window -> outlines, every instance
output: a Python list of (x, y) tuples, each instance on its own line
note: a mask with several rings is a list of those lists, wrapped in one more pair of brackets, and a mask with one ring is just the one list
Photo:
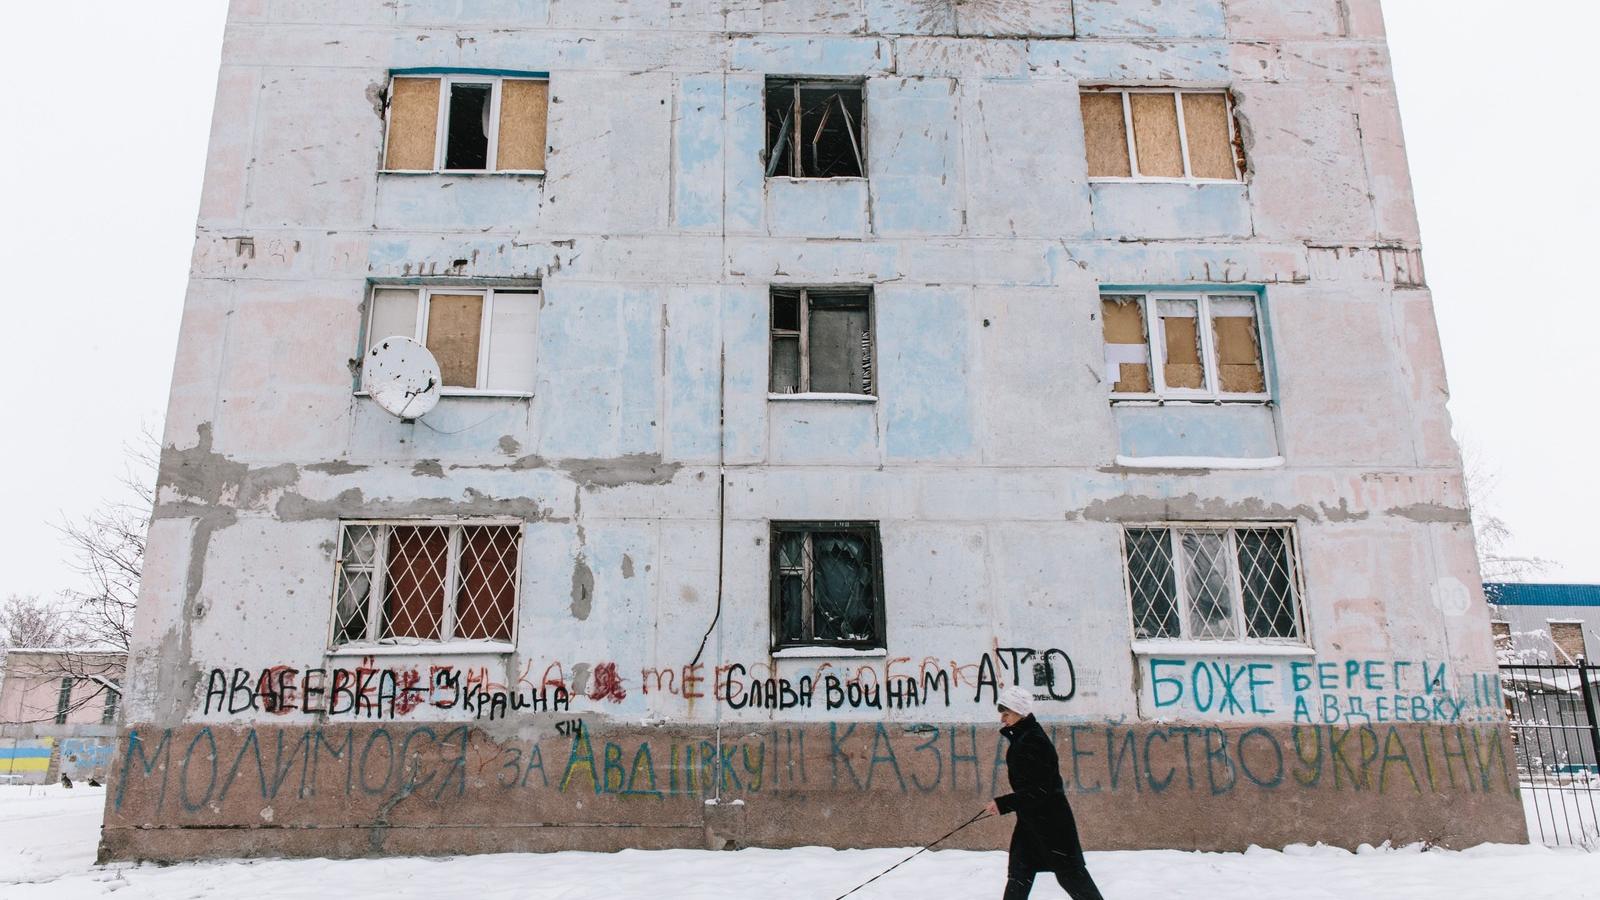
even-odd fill
[(105, 697), (100, 724), (112, 724), (115, 720), (120, 694), (121, 685), (116, 682), (110, 682), (108, 686), (103, 686), (103, 692)]
[(439, 363), (444, 394), (490, 393), (528, 395), (534, 389), (538, 292), (530, 289), (494, 289), (435, 285), (420, 287), (373, 287), (366, 331), (368, 350), (384, 338), (398, 335), (414, 338), (426, 346)]
[(397, 75), (392, 79), (387, 104), (387, 144), (383, 163), (386, 171), (453, 171), (543, 172), (545, 164), (548, 82), (542, 78), (517, 78), (461, 73), (420, 76)]
[(871, 290), (855, 288), (773, 288), (771, 294), (771, 334), (769, 391), (773, 394), (842, 394), (872, 396), (874, 389)]
[(1242, 150), (1236, 134), (1229, 95), (1223, 91), (1202, 91), (1131, 89), (1095, 89), (1081, 93), (1089, 178), (1096, 179), (1210, 181), (1238, 181), (1243, 170)]
[(1144, 399), (1214, 402), (1264, 402), (1269, 400), (1257, 297), (1253, 294), (1135, 293), (1103, 293), (1101, 310), (1105, 352), (1105, 379), (1112, 384), (1113, 400)]
[(1286, 526), (1138, 526), (1125, 529), (1125, 565), (1136, 639), (1301, 641), (1302, 637), (1298, 599), (1298, 573), (1292, 528)]
[(55, 718), (55, 724), (65, 724), (71, 707), (71, 697), (74, 678), (64, 676), (61, 680), (58, 698), (58, 703)]
[(339, 556), (337, 560), (333, 645), (465, 641), (513, 641), (519, 586), (521, 525), (495, 522), (432, 523), (359, 521), (342, 523)]
[(806, 81), (791, 79), (769, 78), (766, 83), (766, 176), (780, 175), (797, 178), (841, 178), (864, 177), (866, 147), (861, 82)]
[(876, 523), (774, 523), (772, 529), (771, 596), (775, 648), (817, 646), (869, 649), (884, 647), (884, 618), (879, 536)]

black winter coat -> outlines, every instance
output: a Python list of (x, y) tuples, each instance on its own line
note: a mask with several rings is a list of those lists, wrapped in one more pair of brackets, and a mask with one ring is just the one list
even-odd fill
[(995, 799), (1001, 814), (1017, 813), (1017, 820), (1011, 844), (1011, 869), (1062, 872), (1082, 867), (1083, 856), (1074, 818), (1066, 797), (1057, 754), (1050, 738), (1034, 716), (1030, 715), (1015, 724), (1001, 729), (1010, 742), (1006, 755), (1008, 781), (1013, 792)]

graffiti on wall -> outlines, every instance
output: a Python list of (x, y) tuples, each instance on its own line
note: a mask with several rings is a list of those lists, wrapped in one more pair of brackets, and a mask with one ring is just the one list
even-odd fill
[[(733, 739), (623, 731), (603, 736), (587, 725), (537, 741), (493, 741), (473, 726), (386, 725), (201, 727), (129, 730), (120, 749), (114, 810), (138, 795), (150, 816), (180, 809), (191, 814), (235, 800), (246, 803), (333, 796), (347, 798), (413, 796), (440, 804), (516, 792), (664, 799), (719, 794), (877, 791), (911, 795), (944, 792), (989, 796), (1004, 791), (1004, 739), (990, 727), (840, 723), (743, 730)], [(1443, 791), (1515, 792), (1500, 730), (1473, 726), (1286, 726), (1227, 729), (1216, 727), (1105, 724), (1050, 725), (1069, 792), (1086, 795), (1185, 792), (1219, 797), (1241, 791), (1320, 790), (1413, 794)]]

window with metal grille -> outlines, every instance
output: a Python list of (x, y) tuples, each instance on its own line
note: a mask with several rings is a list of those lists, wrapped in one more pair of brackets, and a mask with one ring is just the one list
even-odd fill
[(530, 396), (535, 384), (539, 292), (530, 288), (492, 288), (438, 284), (419, 287), (375, 285), (372, 290), (366, 324), (366, 351), (389, 336), (411, 337), (426, 346), (440, 364), (441, 392), (448, 395)]
[(844, 178), (865, 176), (865, 137), (862, 82), (800, 80), (785, 78), (768, 78), (766, 82), (766, 175), (799, 178)]
[(1145, 292), (1103, 292), (1101, 302), (1105, 379), (1112, 387), (1112, 401), (1140, 400), (1264, 403), (1270, 400), (1258, 298), (1255, 294)]
[(772, 288), (771, 296), (770, 392), (777, 394), (849, 394), (870, 395), (874, 393), (873, 342), (871, 327), (871, 290), (856, 288)]
[(468, 641), (513, 642), (517, 610), (522, 530), (519, 524), (468, 522), (435, 523), (362, 521), (342, 523), (339, 555), (337, 563), (333, 645)]
[(1092, 180), (1125, 181), (1239, 181), (1244, 170), (1244, 158), (1229, 94), (1221, 90), (1176, 90), (1168, 88), (1094, 88), (1081, 93), (1088, 173)]
[(872, 649), (884, 647), (881, 553), (877, 523), (830, 522), (826, 523), (772, 523), (771, 594), (774, 648), (820, 646)]
[(1135, 526), (1124, 529), (1126, 576), (1136, 640), (1165, 639), (1234, 641), (1249, 640), (1298, 642), (1303, 640), (1299, 601), (1299, 579), (1292, 527), (1275, 525), (1224, 526)]

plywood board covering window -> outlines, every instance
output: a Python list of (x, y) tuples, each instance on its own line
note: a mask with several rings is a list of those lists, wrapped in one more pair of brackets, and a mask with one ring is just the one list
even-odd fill
[(1088, 175), (1091, 179), (1112, 180), (1205, 181), (1238, 181), (1244, 166), (1228, 93), (1224, 91), (1161, 89), (1096, 89), (1081, 93)]
[(425, 345), (438, 361), (445, 394), (486, 394), (524, 396), (532, 393), (535, 384), (539, 293), (534, 288), (468, 288), (432, 285), (413, 287), (374, 287), (370, 300), (365, 333), (366, 348), (390, 336), (410, 337)]
[(542, 172), (545, 164), (549, 91), (547, 80), (462, 73), (433, 76), (397, 76), (392, 79), (388, 103), (387, 138), (384, 170), (407, 172)]
[(1106, 293), (1101, 298), (1107, 381), (1111, 384), (1113, 401), (1144, 400), (1211, 402), (1265, 402), (1269, 400), (1266, 357), (1259, 298), (1254, 295), (1203, 292), (1183, 293), (1153, 291), (1144, 293)]

